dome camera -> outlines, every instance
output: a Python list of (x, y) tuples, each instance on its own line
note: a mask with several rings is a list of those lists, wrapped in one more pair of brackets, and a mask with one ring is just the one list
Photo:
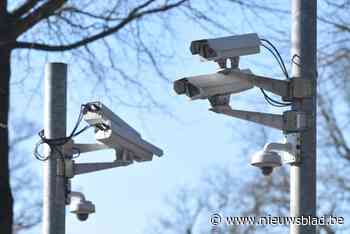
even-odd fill
[(77, 213), (77, 216), (78, 220), (82, 221), (86, 221), (88, 219), (89, 215), (88, 213)]
[(90, 201), (86, 200), (83, 194), (78, 192), (71, 192), (70, 195), (70, 212), (77, 215), (78, 220), (82, 221), (86, 221), (91, 213), (95, 213), (95, 205)]
[(253, 155), (251, 159), (251, 165), (256, 167), (260, 168), (264, 176), (265, 175), (266, 176), (271, 175), (272, 172), (275, 167), (279, 167), (282, 165), (282, 161), (280, 155), (277, 153), (272, 151), (268, 151), (262, 150)]

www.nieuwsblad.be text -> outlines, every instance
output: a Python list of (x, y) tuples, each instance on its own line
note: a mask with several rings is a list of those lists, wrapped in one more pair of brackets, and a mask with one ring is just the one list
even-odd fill
[(214, 226), (221, 225), (292, 225), (340, 225), (344, 224), (344, 217), (325, 216), (313, 217), (309, 216), (293, 217), (271, 216), (271, 215), (259, 217), (249, 216), (244, 217), (238, 216), (224, 216), (218, 213), (216, 213), (211, 215), (209, 220), (210, 224)]

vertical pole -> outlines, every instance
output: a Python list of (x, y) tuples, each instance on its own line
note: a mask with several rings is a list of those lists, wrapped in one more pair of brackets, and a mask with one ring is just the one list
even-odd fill
[[(292, 74), (293, 78), (304, 79), (310, 79), (313, 83), (313, 94), (312, 98), (307, 98), (294, 101), (292, 109), (307, 113), (310, 119), (309, 123), (310, 125), (308, 129), (301, 133), (301, 164), (291, 166), (290, 179), (291, 177), (290, 190), (291, 195), (290, 206), (291, 217), (296, 217), (306, 216), (316, 217), (316, 90), (317, 66), (316, 55), (317, 43), (316, 32), (317, 0), (292, 0), (292, 47), (291, 54), (293, 63), (292, 66)], [(290, 234), (316, 234), (316, 227), (309, 225), (291, 225)]]
[[(43, 181), (43, 234), (65, 234), (65, 180), (59, 169), (62, 162), (61, 156), (57, 150), (52, 150), (46, 145), (44, 151), (44, 155), (49, 158), (44, 162)], [(44, 95), (44, 134), (47, 139), (52, 139), (66, 137), (66, 94), (67, 72), (67, 65), (62, 63), (48, 63), (45, 68)]]

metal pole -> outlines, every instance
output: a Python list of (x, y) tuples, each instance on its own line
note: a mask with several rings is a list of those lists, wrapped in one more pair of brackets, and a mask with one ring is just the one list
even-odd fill
[[(316, 217), (316, 80), (317, 76), (316, 45), (316, 30), (317, 0), (292, 0), (292, 47), (291, 54), (293, 63), (292, 66), (292, 77), (302, 79), (309, 79), (313, 81), (313, 97), (294, 101), (292, 109), (307, 113), (310, 119), (310, 127), (305, 131), (301, 133), (301, 156), (302, 162), (298, 165), (292, 165), (290, 175), (291, 180), (290, 187), (291, 200), (290, 201), (290, 211), (292, 217), (308, 216), (312, 217)], [(290, 234), (316, 234), (316, 227), (309, 225), (291, 225)]]
[[(59, 169), (62, 162), (61, 157), (58, 151), (52, 150), (47, 146), (45, 146), (45, 156), (49, 158), (44, 162), (43, 181), (43, 234), (65, 234), (65, 179)], [(44, 95), (44, 134), (47, 139), (52, 139), (64, 137), (66, 136), (66, 94), (67, 72), (67, 65), (62, 63), (48, 63), (45, 68)]]

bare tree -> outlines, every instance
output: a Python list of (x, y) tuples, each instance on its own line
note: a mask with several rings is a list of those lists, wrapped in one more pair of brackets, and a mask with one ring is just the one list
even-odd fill
[[(209, 222), (209, 217), (215, 213), (222, 213), (223, 219), (228, 216), (243, 217), (266, 217), (270, 216), (279, 217), (289, 217), (289, 174), (287, 168), (281, 168), (270, 177), (266, 177), (257, 171), (250, 177), (246, 180), (238, 179), (233, 172), (235, 167), (229, 166), (218, 168), (213, 168), (210, 173), (203, 176), (199, 185), (194, 188), (185, 187), (177, 192), (181, 195), (173, 196), (166, 200), (164, 207), (164, 212), (156, 219), (148, 233), (163, 233), (176, 234), (199, 233), (210, 233), (214, 229)], [(334, 216), (337, 214), (345, 214), (349, 212), (346, 208), (342, 207), (342, 201), (346, 200), (344, 193), (338, 188), (335, 185), (332, 189), (321, 187), (318, 205), (319, 215)], [(277, 226), (250, 224), (228, 225), (223, 221), (216, 227), (214, 227), (215, 233), (229, 233), (242, 234), (267, 233), (283, 233), (288, 232), (288, 225), (281, 225)], [(329, 234), (349, 230), (349, 226), (343, 227), (339, 225), (323, 225), (318, 227), (318, 233)], [(335, 173), (329, 175), (322, 174), (319, 178), (319, 181), (330, 183)], [(339, 208), (345, 209), (339, 212)], [(338, 180), (339, 176), (335, 175)], [(239, 185), (236, 181), (240, 181)]]
[(20, 119), (16, 118), (16, 121), (12, 121), (11, 127), (11, 131), (16, 133), (15, 135), (10, 137), (10, 161), (11, 181), (11, 185), (15, 203), (14, 204), (14, 215), (13, 232), (18, 233), (23, 230), (27, 230), (41, 222), (41, 200), (39, 187), (41, 189), (40, 182), (41, 182), (37, 174), (33, 172), (31, 152), (28, 152), (21, 147), (21, 144), (33, 136), (33, 132), (39, 128), (32, 122), (22, 118)]
[(171, 196), (166, 199), (166, 203), (171, 204), (168, 211), (160, 218), (158, 223), (154, 223), (152, 227), (154, 233), (165, 233), (170, 234), (179, 233), (192, 234), (197, 222), (199, 216), (203, 210), (205, 202), (204, 204), (201, 197), (202, 195), (197, 193), (197, 191), (196, 191), (186, 187), (180, 189)]
[[(13, 216), (13, 200), (10, 187), (8, 155), (9, 155), (8, 121), (11, 71), (11, 54), (16, 50), (33, 50), (51, 52), (63, 52), (83, 48), (85, 56), (89, 54), (87, 62), (91, 62), (94, 55), (90, 45), (97, 41), (101, 41), (100, 46), (110, 49), (111, 41), (106, 39), (110, 35), (120, 34), (113, 40), (125, 40), (125, 44), (129, 41), (121, 35), (121, 30), (134, 23), (139, 24), (149, 16), (163, 13), (180, 6), (187, 0), (161, 1), (155, 0), (133, 1), (88, 1), (40, 0), (12, 1), (1, 0), (0, 5), (0, 109), (0, 197), (2, 204), (0, 211), (0, 232), (5, 234), (11, 233)], [(144, 53), (149, 54), (150, 61), (152, 61), (152, 54), (148, 52), (146, 47), (139, 47)], [(122, 78), (128, 78), (121, 69), (116, 68)], [(139, 85), (135, 80), (131, 79), (130, 82)], [(95, 64), (90, 64), (92, 70)]]

